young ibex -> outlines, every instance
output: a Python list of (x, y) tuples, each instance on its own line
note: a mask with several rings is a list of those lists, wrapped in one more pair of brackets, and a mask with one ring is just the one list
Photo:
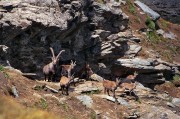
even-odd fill
[(127, 90), (129, 90), (127, 91), (131, 94), (129, 95), (132, 95), (132, 92), (135, 97), (137, 101), (138, 97), (134, 91), (134, 90), (136, 87), (136, 83), (134, 82), (132, 82), (132, 80), (125, 78), (123, 79), (121, 79), (120, 86), (120, 87), (124, 93), (126, 89)]
[(51, 58), (52, 60), (53, 61), (43, 67), (43, 73), (45, 77), (45, 82), (46, 80), (47, 75), (48, 77), (48, 82), (51, 81), (53, 80), (51, 79), (53, 79), (56, 72), (56, 66), (59, 59), (59, 56), (62, 55), (60, 54), (66, 50), (61, 50), (57, 56), (56, 57), (53, 50), (50, 46), (50, 50), (51, 52), (53, 57)]
[(69, 95), (68, 91), (71, 81), (74, 80), (74, 75), (73, 75), (69, 77), (63, 76), (61, 77), (60, 81), (60, 85), (62, 92), (63, 95), (65, 90), (66, 91), (66, 95)]
[(78, 73), (77, 75), (81, 78), (88, 79), (90, 79), (90, 77), (93, 73), (94, 75), (94, 73), (87, 62), (86, 62), (79, 72)]
[(129, 75), (125, 78), (128, 80), (132, 80), (130, 81), (135, 82), (135, 78), (136, 78), (138, 74), (135, 70), (134, 75)]
[(104, 92), (106, 95), (106, 91), (110, 97), (109, 91), (112, 91), (113, 92), (113, 96), (115, 99), (115, 91), (120, 84), (121, 82), (117, 77), (116, 79), (116, 83), (115, 81), (105, 80), (104, 78), (103, 82)]
[(62, 76), (66, 76), (66, 74), (69, 74), (67, 76), (70, 77), (71, 76), (71, 72), (74, 68), (76, 65), (76, 60), (74, 63), (71, 59), (71, 61), (70, 65), (61, 65), (62, 68), (61, 73)]

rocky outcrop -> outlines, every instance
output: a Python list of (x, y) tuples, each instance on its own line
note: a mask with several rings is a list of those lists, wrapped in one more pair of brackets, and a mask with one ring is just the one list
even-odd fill
[(156, 12), (149, 8), (148, 6), (141, 2), (137, 0), (136, 2), (135, 0), (135, 4), (138, 6), (146, 13), (151, 17), (152, 17), (153, 20), (158, 20), (160, 17), (160, 15)]
[[(50, 52), (49, 47), (51, 46), (55, 50), (55, 54), (57, 54), (61, 48), (66, 50), (66, 52), (62, 54), (61, 61), (67, 61), (65, 60), (75, 59), (79, 63), (77, 66), (81, 67), (85, 61), (92, 61), (105, 56), (112, 57), (116, 56), (112, 50), (117, 49), (118, 56), (123, 49), (124, 44), (127, 45), (122, 38), (114, 39), (108, 39), (109, 35), (116, 34), (127, 29), (128, 23), (128, 18), (118, 7), (115, 3), (110, 3), (106, 5), (95, 2), (91, 0), (66, 1), (62, 0), (58, 1), (54, 0), (43, 0), (39, 1), (27, 0), (21, 1), (1, 1), (0, 4), (1, 7), (0, 12), (1, 19), (0, 22), (1, 26), (0, 28), (1, 32), (0, 37), (0, 44), (5, 45), (10, 48), (6, 52), (1, 54), (1, 64), (7, 65), (6, 61), (8, 60), (11, 66), (21, 70), (24, 72), (35, 72), (39, 74), (37, 75), (42, 75), (42, 66), (46, 64), (51, 61), (50, 56)], [(119, 47), (121, 44), (123, 47)], [(127, 42), (127, 38), (125, 41)]]
[(180, 6), (179, 8), (180, 3), (179, 0), (140, 0), (143, 2), (149, 6), (149, 7), (158, 12), (161, 16), (163, 18), (167, 20), (169, 20), (175, 23), (178, 23), (179, 25), (180, 21)]
[[(53, 47), (56, 55), (60, 50), (64, 49), (65, 51), (60, 58), (60, 63), (73, 59), (77, 61), (76, 71), (80, 70), (84, 66), (85, 62), (89, 62), (93, 71), (104, 78), (112, 76), (114, 72), (119, 73), (116, 69), (112, 71), (114, 67), (124, 66), (117, 70), (123, 70), (126, 75), (127, 69), (135, 69), (146, 75), (151, 74), (152, 78), (156, 77), (160, 82), (164, 82), (164, 77), (167, 78), (166, 75), (172, 74), (173, 66), (169, 66), (154, 59), (142, 60), (144, 59), (135, 58), (142, 48), (138, 43), (142, 40), (135, 37), (132, 32), (128, 27), (129, 18), (120, 8), (122, 1), (116, 2), (115, 1), (104, 4), (99, 3), (92, 0), (75, 0), (71, 1), (59, 0), (60, 1), (52, 0), (23, 0), (21, 1), (0, 1), (0, 53), (1, 58), (0, 63), (6, 65), (14, 67), (26, 73), (35, 73), (39, 76), (42, 76), (42, 67), (51, 61), (51, 53), (48, 47)], [(131, 58), (126, 60), (120, 58), (125, 57)], [(96, 76), (95, 75), (95, 79), (102, 79)], [(149, 83), (155, 83), (152, 79)], [(177, 70), (180, 70), (175, 66)]]
[(137, 80), (143, 83), (144, 84), (155, 84), (164, 83), (166, 79), (171, 79), (170, 76), (171, 78), (174, 72), (175, 74), (175, 69), (179, 67), (176, 65), (165, 62), (159, 59), (153, 59), (149, 58), (147, 59), (137, 58), (139, 57), (132, 59), (118, 59), (115, 63), (120, 66), (127, 68), (134, 69), (132, 70), (137, 70), (139, 73)]

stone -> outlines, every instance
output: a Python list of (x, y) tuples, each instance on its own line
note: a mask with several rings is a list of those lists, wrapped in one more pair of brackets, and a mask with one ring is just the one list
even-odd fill
[(154, 11), (146, 5), (145, 4), (141, 2), (136, 0), (134, 3), (138, 6), (146, 13), (149, 15), (150, 15), (150, 18), (151, 16), (153, 20), (157, 20), (161, 17), (160, 16), (157, 12)]
[(95, 91), (99, 91), (102, 90), (102, 87), (100, 87), (96, 85), (95, 85), (91, 82), (86, 82), (83, 84), (81, 84), (75, 87), (74, 91), (76, 92), (74, 93), (79, 93), (77, 94), (83, 93)]
[[(130, 107), (130, 104), (122, 98), (121, 97), (117, 97), (117, 99), (118, 103), (125, 106)], [(106, 99), (110, 101), (115, 102), (115, 98), (107, 95), (97, 95), (95, 96), (100, 97)]]
[(169, 102), (167, 102), (167, 105), (170, 107), (175, 108), (175, 105)]
[(138, 52), (141, 51), (142, 47), (138, 45), (129, 45), (129, 49), (126, 53), (126, 55), (135, 54), (136, 56)]
[(18, 98), (19, 96), (18, 92), (15, 86), (12, 86), (12, 92), (15, 98)]
[(178, 107), (180, 107), (180, 98), (173, 98), (172, 100), (172, 104), (173, 104)]
[(179, 116), (174, 113), (170, 110), (166, 108), (161, 107), (159, 106), (160, 107), (154, 106), (147, 107), (146, 105), (146, 113), (143, 114), (143, 116), (142, 114), (140, 118), (142, 119), (146, 118), (149, 119), (153, 118), (154, 119), (172, 119), (170, 118), (175, 119), (179, 119)]
[(93, 103), (93, 101), (91, 97), (87, 95), (79, 95), (81, 96), (76, 96), (76, 98), (82, 102), (82, 104), (90, 108), (92, 107)]

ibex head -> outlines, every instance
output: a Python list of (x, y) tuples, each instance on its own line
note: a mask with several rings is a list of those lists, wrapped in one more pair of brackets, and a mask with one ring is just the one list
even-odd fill
[(71, 59), (71, 65), (70, 63), (72, 70), (76, 65), (76, 60), (74, 63)]
[(53, 56), (51, 59), (52, 59), (53, 66), (54, 65), (56, 65), (59, 59), (60, 54), (66, 50), (61, 50), (57, 56), (55, 56), (54, 51), (51, 46), (50, 48), (51, 52)]

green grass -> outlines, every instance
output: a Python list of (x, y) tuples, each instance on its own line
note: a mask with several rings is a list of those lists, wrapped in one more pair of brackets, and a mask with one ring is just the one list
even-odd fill
[(155, 32), (157, 31), (147, 31), (147, 33), (146, 33), (149, 40), (150, 41), (153, 43), (157, 43), (161, 40), (160, 36)]
[(136, 12), (134, 4), (130, 1), (132, 0), (126, 0), (127, 6), (128, 4), (128, 9), (130, 13), (135, 14)]
[(180, 75), (176, 75), (174, 76), (173, 77), (173, 81), (180, 81)]
[(0, 67), (0, 71), (4, 71), (4, 68), (1, 64)]
[(164, 28), (167, 28), (168, 26), (168, 22), (164, 20), (163, 19), (162, 23), (161, 23)]
[(91, 95), (94, 94), (98, 94), (102, 91), (98, 90), (94, 90), (92, 91), (84, 92), (83, 94)]
[(2, 72), (4, 74), (5, 78), (9, 78), (9, 76), (5, 70), (4, 66), (0, 65), (0, 72)]
[(152, 21), (150, 17), (147, 17), (145, 23), (149, 29), (154, 30), (156, 30), (156, 24)]
[(91, 111), (90, 115), (90, 119), (96, 119), (96, 115), (95, 111)]
[(35, 102), (34, 106), (42, 109), (47, 109), (48, 108), (48, 104), (45, 99), (41, 98), (40, 101), (36, 102)]

